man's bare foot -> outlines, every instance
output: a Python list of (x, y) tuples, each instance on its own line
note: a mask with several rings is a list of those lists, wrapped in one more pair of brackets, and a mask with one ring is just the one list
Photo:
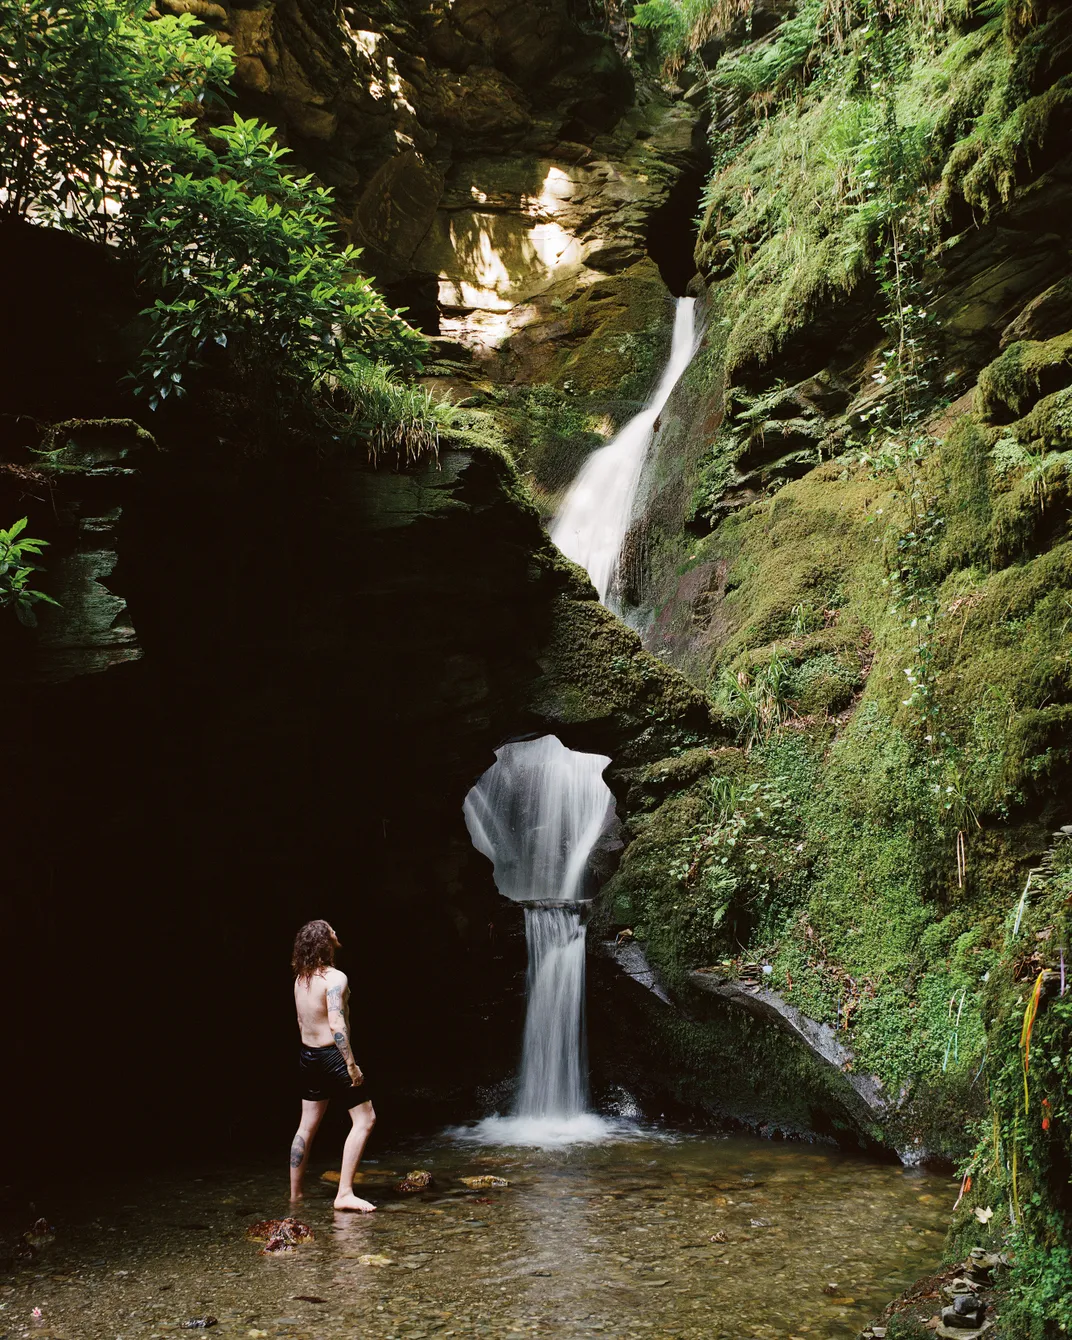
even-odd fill
[(334, 1200), (334, 1208), (337, 1210), (367, 1213), (375, 1211), (376, 1207), (372, 1203), (358, 1197), (351, 1192), (347, 1194), (341, 1194)]
[(304, 1200), (304, 1191), (299, 1191), (295, 1192), (291, 1191), (290, 1198), (291, 1203), (295, 1203)]

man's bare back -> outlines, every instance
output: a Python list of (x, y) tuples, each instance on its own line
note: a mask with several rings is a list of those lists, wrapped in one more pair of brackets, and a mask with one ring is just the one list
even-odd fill
[(349, 992), (347, 976), (334, 966), (334, 951), (339, 942), (326, 921), (310, 922), (298, 932), (292, 964), (295, 972), (294, 997), (301, 1042), (299, 1067), (302, 1099), (302, 1119), (291, 1146), (291, 1199), (301, 1199), (304, 1173), (310, 1146), (331, 1098), (345, 1102), (354, 1125), (344, 1148), (339, 1188), (335, 1208), (368, 1212), (376, 1207), (353, 1194), (352, 1182), (368, 1135), (376, 1119), (372, 1104), (362, 1087), (364, 1076), (352, 1052), (349, 1018)]
[(348, 1015), (349, 988), (346, 975), (334, 967), (322, 969), (307, 981), (296, 977), (294, 985), (294, 995), (301, 1040), (304, 1045), (314, 1047), (331, 1045), (336, 1041), (329, 1020), (328, 1002), (330, 990), (333, 1002), (338, 1001), (344, 1015)]

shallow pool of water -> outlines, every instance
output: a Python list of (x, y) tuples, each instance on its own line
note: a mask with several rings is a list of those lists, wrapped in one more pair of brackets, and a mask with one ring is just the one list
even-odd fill
[[(479, 1147), (449, 1137), (414, 1143), (365, 1166), (358, 1189), (381, 1209), (363, 1218), (332, 1211), (333, 1186), (318, 1179), (329, 1150), (311, 1175), (301, 1216), (313, 1226), (316, 1241), (286, 1256), (266, 1257), (243, 1236), (248, 1223), (286, 1214), (286, 1167), (150, 1180), (107, 1200), (40, 1206), (60, 1231), (1, 1293), (0, 1335), (125, 1340), (177, 1333), (180, 1322), (210, 1314), (219, 1320), (209, 1336), (420, 1340), (432, 1336), (483, 1336), (519, 1340), (532, 1336), (786, 1340), (853, 1336), (890, 1298), (937, 1263), (955, 1187), (948, 1178), (864, 1161), (821, 1147), (738, 1138), (640, 1133), (628, 1140), (554, 1150)], [(405, 1196), (394, 1185), (409, 1168), (427, 1168), (436, 1180), (430, 1191)], [(487, 1172), (509, 1179), (507, 1189), (469, 1191), (458, 1179)]]

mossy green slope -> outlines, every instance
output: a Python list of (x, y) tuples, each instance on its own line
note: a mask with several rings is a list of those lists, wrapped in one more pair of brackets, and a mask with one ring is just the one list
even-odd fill
[[(1072, 823), (1072, 532), (1069, 525), (1072, 407), (1070, 259), (1048, 231), (1066, 208), (1069, 10), (1043, 1), (1019, 5), (801, 6), (759, 42), (726, 35), (726, 53), (702, 75), (712, 100), (715, 165), (706, 193), (697, 254), (709, 282), (707, 344), (674, 411), (681, 422), (657, 467), (665, 484), (648, 523), (649, 568), (634, 583), (653, 615), (647, 643), (704, 687), (738, 736), (736, 746), (715, 742), (651, 765), (632, 790), (631, 842), (604, 899), (607, 924), (631, 928), (682, 1001), (694, 968), (757, 972), (791, 1004), (834, 1028), (886, 1096), (885, 1139), (900, 1150), (938, 1153), (976, 1168), (964, 1228), (992, 1246), (1007, 1230), (1018, 1261), (1009, 1284), (1004, 1335), (1057, 1336), (1072, 1287), (1063, 1204), (1068, 1195), (1066, 1014), (1056, 977), (1068, 949), (1060, 858), (1053, 856), (1035, 921), (1010, 930), (1025, 880), (1062, 824)], [(1047, 972), (1036, 1025), (1048, 1068), (1026, 1108), (1019, 1040), (1039, 972)], [(970, 1211), (995, 1208), (992, 1230)]]

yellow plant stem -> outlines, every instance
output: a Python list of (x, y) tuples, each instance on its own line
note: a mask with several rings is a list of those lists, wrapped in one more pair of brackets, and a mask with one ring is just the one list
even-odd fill
[(1020, 1040), (1020, 1046), (1023, 1052), (1024, 1098), (1024, 1113), (1026, 1118), (1028, 1111), (1029, 1098), (1028, 1085), (1028, 1076), (1030, 1053), (1030, 1040), (1038, 1011), (1040, 996), (1045, 972), (1040, 972), (1036, 979), (1030, 999), (1025, 1011)]

